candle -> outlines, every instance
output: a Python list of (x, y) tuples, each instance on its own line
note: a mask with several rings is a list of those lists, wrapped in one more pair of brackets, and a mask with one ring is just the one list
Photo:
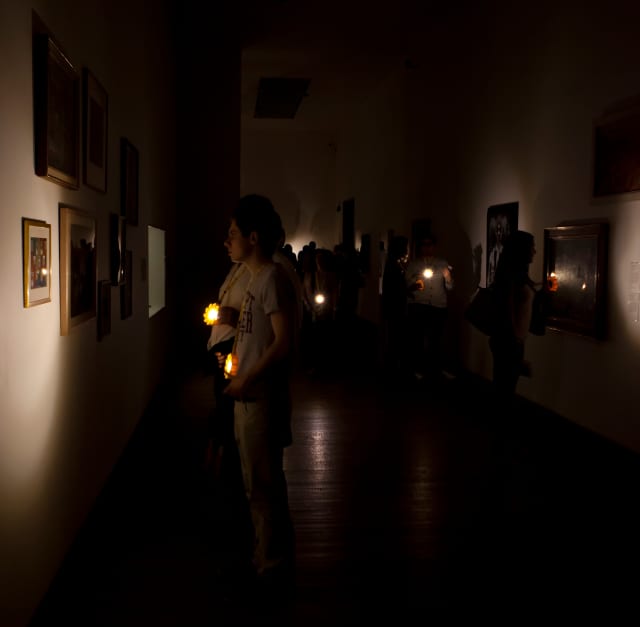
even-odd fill
[(204, 322), (208, 325), (214, 325), (217, 323), (219, 312), (219, 306), (217, 303), (213, 303), (208, 305), (204, 313)]

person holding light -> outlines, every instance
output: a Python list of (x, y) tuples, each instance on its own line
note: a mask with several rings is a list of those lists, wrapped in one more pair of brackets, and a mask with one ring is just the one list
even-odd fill
[(441, 377), (442, 372), (441, 361), (441, 347), (448, 311), (448, 294), (454, 287), (451, 267), (446, 260), (436, 255), (436, 237), (432, 234), (428, 234), (420, 240), (416, 257), (408, 264), (405, 274), (405, 278), (409, 295), (407, 315), (409, 335), (408, 345), (412, 371), (417, 381), (426, 378), (429, 383), (436, 383)]

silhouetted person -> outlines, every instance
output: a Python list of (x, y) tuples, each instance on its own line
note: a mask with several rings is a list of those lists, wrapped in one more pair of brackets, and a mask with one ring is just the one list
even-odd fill
[(405, 275), (407, 287), (410, 293), (408, 304), (408, 328), (410, 335), (410, 344), (412, 348), (411, 363), (416, 379), (421, 380), (427, 376), (427, 383), (434, 383), (441, 379), (441, 345), (448, 313), (448, 292), (452, 290), (454, 285), (450, 267), (445, 259), (436, 256), (436, 238), (432, 235), (427, 235), (419, 243), (416, 258), (408, 264)]

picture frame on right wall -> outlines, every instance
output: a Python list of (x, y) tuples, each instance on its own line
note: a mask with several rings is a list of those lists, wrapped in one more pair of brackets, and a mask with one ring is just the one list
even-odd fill
[(512, 202), (494, 205), (490, 206), (487, 211), (486, 268), (486, 286), (489, 288), (494, 281), (498, 262), (504, 246), (510, 235), (518, 229), (518, 216), (519, 202)]
[(607, 271), (608, 225), (604, 223), (569, 225), (544, 228), (544, 273), (550, 294), (547, 327), (597, 339), (604, 339), (606, 331), (605, 324), (605, 302)]
[(128, 139), (123, 137), (121, 140), (121, 178), (120, 182), (121, 188), (121, 208), (120, 215), (124, 217), (129, 226), (137, 226), (139, 219), (139, 153), (137, 149)]

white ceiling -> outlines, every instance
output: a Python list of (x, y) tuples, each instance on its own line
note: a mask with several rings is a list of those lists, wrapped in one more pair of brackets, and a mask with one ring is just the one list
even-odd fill
[[(360, 0), (252, 0), (242, 4), (244, 39), (242, 61), (242, 125), (246, 130), (335, 130), (355, 103), (375, 87), (376, 83), (394, 69), (402, 68), (408, 59), (415, 64), (415, 55), (421, 41), (444, 14), (440, 8), (434, 9), (432, 0), (398, 0), (386, 6)], [(304, 98), (294, 119), (254, 119), (253, 115), (260, 77), (307, 78), (311, 80), (308, 95)]]

